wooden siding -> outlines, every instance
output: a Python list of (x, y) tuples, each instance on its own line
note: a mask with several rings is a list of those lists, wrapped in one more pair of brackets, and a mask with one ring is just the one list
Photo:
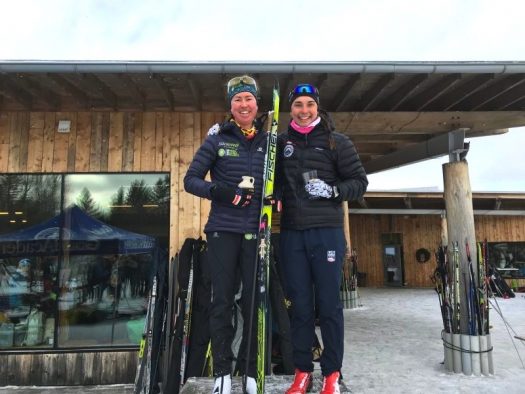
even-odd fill
[[(430, 277), (435, 269), (435, 262), (434, 253), (439, 245), (441, 232), (441, 218), (437, 215), (374, 215), (350, 214), (350, 221), (352, 244), (358, 253), (358, 271), (366, 273), (367, 286), (384, 286), (384, 277), (382, 255), (381, 235), (389, 233), (401, 233), (403, 242), (405, 281), (409, 287), (433, 287)], [(474, 216), (476, 238), (479, 242), (486, 239), (490, 242), (509, 241), (525, 241), (525, 216)], [(431, 259), (426, 263), (417, 262), (415, 253), (418, 248), (426, 248), (432, 253)]]
[[(174, 255), (186, 237), (200, 237), (209, 209), (209, 202), (183, 192), (183, 178), (194, 155), (212, 124), (224, 118), (224, 113), (170, 112), (0, 112), (0, 173), (95, 172), (169, 172), (171, 177), (170, 255)], [(71, 120), (71, 131), (67, 133), (57, 133), (58, 121), (64, 119)]]
[(137, 363), (137, 352), (133, 351), (121, 352), (53, 353), (44, 354), (40, 353), (30, 354), (0, 354), (0, 386), (15, 385), (25, 386), (40, 385), (48, 386), (55, 385), (84, 385), (117, 384), (129, 383), (134, 381)]

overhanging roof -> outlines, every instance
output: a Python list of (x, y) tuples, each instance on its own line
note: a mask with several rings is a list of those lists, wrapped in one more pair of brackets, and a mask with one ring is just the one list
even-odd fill
[[(288, 110), (286, 94), (297, 82), (309, 82), (318, 86), (321, 96), (321, 106), (333, 114), (338, 130), (350, 135), (355, 143), (365, 165), (394, 152), (461, 128), (465, 130), (465, 137), (471, 137), (504, 133), (508, 128), (525, 126), (525, 62), (150, 62), (0, 61), (0, 111), (227, 111), (223, 87), (231, 76), (247, 73), (257, 77), (261, 92), (260, 110), (267, 110), (270, 105), (271, 88), (277, 79), (281, 88), (283, 113)], [(407, 163), (418, 160), (407, 151)], [(288, 117), (281, 116), (281, 128), (285, 127)], [(373, 168), (377, 171), (390, 167), (380, 165)]]
[[(354, 201), (349, 203), (349, 207), (350, 213), (357, 214), (400, 214), (404, 215), (427, 214), (441, 214), (445, 212), (445, 204), (443, 192), (402, 192), (404, 191), (378, 192), (373, 191), (365, 193), (364, 197), (359, 201)], [(525, 216), (525, 193), (485, 192), (473, 192), (472, 197), (474, 215)]]

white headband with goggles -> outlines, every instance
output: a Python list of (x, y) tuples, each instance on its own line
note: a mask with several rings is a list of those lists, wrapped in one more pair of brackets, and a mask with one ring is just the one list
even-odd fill
[(247, 75), (242, 75), (244, 76), (235, 77), (229, 80), (227, 84), (227, 96), (230, 101), (236, 94), (243, 92), (248, 92), (252, 94), (256, 99), (258, 96), (258, 91), (257, 84), (254, 78)]

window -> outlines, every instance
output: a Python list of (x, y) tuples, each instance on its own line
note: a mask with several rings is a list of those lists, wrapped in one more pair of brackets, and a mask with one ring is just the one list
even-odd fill
[(167, 255), (169, 223), (169, 176), (165, 174), (34, 174), (30, 175), (0, 175), (0, 348), (57, 348), (115, 346), (136, 346), (142, 333), (151, 268)]
[(525, 277), (525, 242), (488, 242), (488, 250), (489, 262), (492, 266), (500, 271), (505, 277), (518, 277), (522, 278)]

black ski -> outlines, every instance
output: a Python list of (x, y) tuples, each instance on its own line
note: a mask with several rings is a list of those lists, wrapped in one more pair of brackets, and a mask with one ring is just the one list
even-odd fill
[(188, 355), (190, 335), (191, 323), (192, 301), (193, 285), (194, 267), (194, 263), (193, 259), (194, 255), (193, 250), (190, 262), (190, 267), (188, 285), (186, 297), (185, 309), (184, 314), (183, 334), (182, 341), (181, 359), (180, 370), (180, 384), (181, 388), (184, 385), (185, 381), (186, 364)]

